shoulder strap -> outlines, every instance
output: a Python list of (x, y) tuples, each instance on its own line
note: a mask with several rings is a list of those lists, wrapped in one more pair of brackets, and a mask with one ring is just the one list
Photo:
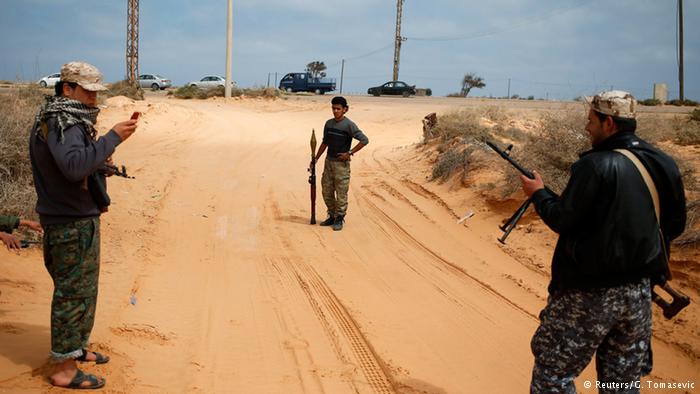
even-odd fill
[(656, 217), (660, 225), (660, 206), (658, 193), (652, 178), (647, 170), (636, 156), (628, 150), (624, 149), (615, 149), (615, 151), (622, 154), (628, 158), (635, 166), (638, 170), (642, 177), (651, 195), (653, 201)]

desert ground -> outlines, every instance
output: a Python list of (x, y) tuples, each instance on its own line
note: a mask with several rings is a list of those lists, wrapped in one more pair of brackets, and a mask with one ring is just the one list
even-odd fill
[[(102, 219), (102, 259), (98, 308), (91, 348), (112, 356), (107, 365), (83, 365), (84, 370), (107, 378), (106, 393), (527, 393), (533, 360), (529, 345), (546, 299), (550, 259), (556, 237), (533, 217), (528, 231), (515, 230), (505, 246), (497, 242), (498, 224), (512, 213), (518, 202), (493, 204), (468, 187), (430, 181), (429, 151), (418, 144), (422, 137), (422, 118), (428, 113), (486, 104), (482, 101), (439, 98), (393, 98), (349, 97), (351, 118), (370, 137), (370, 144), (353, 157), (349, 210), (344, 230), (309, 225), (310, 210), (308, 174), (311, 128), (320, 141), (324, 121), (332, 116), (328, 96), (268, 100), (246, 99), (179, 100), (153, 94), (144, 101), (135, 102), (122, 97), (108, 99), (97, 126), (102, 133), (137, 110), (143, 112), (137, 132), (116, 151), (114, 162), (125, 165), (135, 179), (111, 178), (108, 184), (113, 203)], [(40, 248), (30, 248), (16, 254), (0, 249), (0, 392), (58, 392), (46, 382), (52, 283), (44, 268)], [(700, 309), (695, 302), (672, 321), (665, 321), (655, 306), (654, 319), (654, 371), (643, 382), (643, 392), (700, 392)], [(525, 113), (581, 104), (515, 101), (508, 105)], [(693, 382), (695, 389), (656, 390), (650, 384)], [(585, 381), (595, 381), (595, 366), (591, 364), (577, 381), (578, 390), (586, 394)], [(323, 164), (318, 163), (317, 221), (326, 218), (319, 185)], [(680, 288), (698, 301), (698, 287), (686, 281)], [(687, 275), (698, 275), (698, 261), (684, 261)], [(492, 165), (505, 168), (507, 164), (495, 157)]]

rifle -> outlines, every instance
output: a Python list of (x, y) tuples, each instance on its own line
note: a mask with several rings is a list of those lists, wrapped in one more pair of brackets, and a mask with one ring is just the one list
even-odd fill
[[(671, 319), (683, 309), (690, 304), (690, 300), (688, 296), (672, 288), (668, 283), (665, 276), (662, 276), (660, 282), (652, 284), (652, 301), (660, 307), (663, 311), (663, 316), (667, 319)], [(498, 227), (505, 233), (498, 240), (505, 245), (505, 240), (532, 202), (529, 197), (504, 224)], [(509, 155), (514, 145), (510, 145), (503, 151), (490, 141), (485, 143), (521, 173), (530, 179), (534, 179), (534, 175), (522, 166)], [(661, 297), (654, 290), (654, 286), (657, 286), (664, 290), (672, 299), (670, 303)], [(558, 195), (545, 186), (545, 190), (555, 196)], [(670, 268), (667, 261), (667, 274), (670, 278)], [(665, 242), (662, 238), (661, 242)]]
[(113, 171), (113, 175), (119, 176), (122, 177), (129, 179), (134, 179), (136, 178), (132, 176), (128, 176), (126, 168), (123, 164), (120, 168), (119, 166), (106, 164), (106, 167)]
[(315, 168), (316, 164), (315, 155), (316, 146), (317, 142), (315, 134), (315, 129), (312, 129), (312, 135), (310, 140), (311, 154), (311, 160), (309, 168), (307, 170), (310, 174), (308, 180), (310, 187), (311, 214), (310, 224), (316, 224), (315, 212), (316, 192), (316, 175)]
[[(528, 198), (523, 203), (507, 221), (503, 225), (499, 225), (499, 228), (503, 231), (503, 235), (497, 240), (503, 244), (505, 244), (506, 239), (517, 224), (525, 212), (529, 207), (532, 199)], [(506, 160), (521, 173), (530, 179), (534, 179), (534, 175), (528, 170), (523, 167), (516, 161), (510, 157), (510, 153), (513, 147), (512, 143), (504, 150), (502, 150), (493, 143), (486, 140), (486, 144), (496, 152), (504, 159)], [(556, 196), (557, 194), (547, 187), (545, 185), (545, 190)]]
[(20, 244), (21, 248), (27, 248), (32, 244), (41, 244), (44, 242), (40, 241), (36, 241), (23, 239), (21, 241), (20, 239)]

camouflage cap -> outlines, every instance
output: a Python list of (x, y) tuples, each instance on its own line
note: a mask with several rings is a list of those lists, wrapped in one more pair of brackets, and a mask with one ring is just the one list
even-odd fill
[(603, 114), (623, 118), (629, 118), (634, 119), (636, 116), (636, 108), (637, 102), (630, 92), (616, 90), (602, 92), (592, 97), (587, 97), (586, 99), (592, 109)]
[(99, 70), (93, 65), (83, 62), (70, 62), (63, 65), (61, 69), (60, 76), (61, 81), (78, 83), (83, 89), (90, 91), (103, 91), (108, 89), (102, 84), (103, 80), (103, 77)]

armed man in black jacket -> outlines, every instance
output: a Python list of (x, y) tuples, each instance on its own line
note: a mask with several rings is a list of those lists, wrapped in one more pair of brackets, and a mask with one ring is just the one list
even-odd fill
[[(588, 364), (595, 352), (599, 392), (639, 392), (639, 378), (651, 372), (651, 287), (668, 279), (668, 261), (670, 241), (679, 236), (685, 228), (686, 214), (684, 190), (678, 167), (670, 157), (636, 136), (635, 98), (627, 92), (609, 90), (591, 98), (586, 130), (590, 135), (592, 149), (583, 153), (572, 167), (570, 180), (559, 199), (546, 191), (541, 176), (534, 171), (535, 179), (521, 177), (524, 192), (532, 199), (540, 216), (549, 227), (560, 235), (554, 252), (548, 302), (540, 316), (540, 325), (530, 343), (535, 359), (531, 387), (532, 393), (553, 392), (575, 393), (574, 380)], [(649, 174), (650, 186), (645, 182), (642, 172)], [(638, 159), (640, 168), (632, 161)], [(652, 197), (656, 192), (658, 203)]]

